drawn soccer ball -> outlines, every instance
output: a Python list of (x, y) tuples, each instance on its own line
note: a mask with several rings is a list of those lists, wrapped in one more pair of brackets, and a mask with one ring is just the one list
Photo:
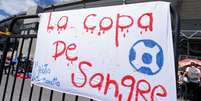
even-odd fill
[(134, 44), (131, 48), (129, 52), (129, 59), (131, 66), (139, 72), (143, 73), (144, 74), (150, 75), (154, 75), (158, 73), (162, 68), (164, 60), (163, 51), (160, 45), (158, 45), (155, 41), (148, 39), (146, 40), (140, 40), (135, 43)]

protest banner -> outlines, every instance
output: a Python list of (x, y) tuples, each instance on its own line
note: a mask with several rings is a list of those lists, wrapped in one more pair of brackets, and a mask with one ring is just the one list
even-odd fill
[(32, 84), (61, 92), (83, 96), (104, 101), (151, 101), (176, 101), (176, 92), (175, 73), (173, 47), (171, 26), (170, 7), (170, 3), (166, 2), (149, 2), (147, 3), (143, 3), (105, 7), (91, 8), (76, 10), (53, 12), (44, 13), (40, 14), (40, 21), (38, 33), (36, 50), (32, 75)]

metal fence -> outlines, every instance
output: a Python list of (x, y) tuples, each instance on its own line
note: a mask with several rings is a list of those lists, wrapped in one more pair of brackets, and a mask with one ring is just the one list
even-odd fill
[[(28, 28), (23, 28), (27, 25), (23, 24), (24, 19), (29, 19), (38, 18), (38, 16), (36, 15), (32, 15), (28, 16), (19, 16), (14, 18), (9, 26), (9, 30), (10, 32), (14, 32), (15, 28), (17, 28), (21, 29), (20, 33), (13, 33), (12, 35), (0, 37), (5, 40), (3, 46), (3, 53), (0, 59), (1, 62), (0, 67), (0, 100), (3, 101), (93, 101), (93, 99), (90, 99), (82, 97), (61, 93), (35, 86), (30, 84), (30, 76), (32, 68), (33, 60), (33, 55), (35, 47), (35, 41), (37, 37), (37, 23), (34, 25)], [(60, 6), (56, 6), (44, 9), (44, 12), (49, 11), (54, 11), (79, 8), (84, 8), (102, 6), (117, 5), (121, 4), (134, 3), (137, 1), (135, 0), (98, 0), (94, 2), (91, 0), (88, 2), (83, 1), (67, 4), (62, 5)], [(173, 20), (174, 44), (175, 50), (176, 56), (175, 54), (176, 60), (174, 61), (177, 61), (177, 44), (179, 29), (179, 19), (175, 9), (171, 4), (171, 11)], [(17, 24), (17, 26), (16, 23), (20, 23), (22, 25)]]

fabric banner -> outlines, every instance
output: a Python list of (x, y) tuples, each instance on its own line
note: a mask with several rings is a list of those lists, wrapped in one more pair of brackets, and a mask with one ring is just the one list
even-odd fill
[(176, 101), (176, 91), (174, 58), (171, 26), (170, 7), (170, 3), (166, 2), (150, 2), (146, 3), (143, 3), (93, 8), (54, 12), (49, 12), (40, 14), (40, 21), (37, 40), (36, 50), (32, 75), (32, 84), (47, 88), (56, 91), (88, 97), (98, 100), (107, 101), (145, 101), (143, 100), (152, 101), (156, 100), (159, 101)]

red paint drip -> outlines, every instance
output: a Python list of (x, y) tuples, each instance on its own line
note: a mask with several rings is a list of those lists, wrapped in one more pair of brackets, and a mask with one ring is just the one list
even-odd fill
[(129, 31), (127, 28), (126, 32), (128, 33)]
[(148, 29), (149, 28), (145, 28), (145, 33)]
[(143, 33), (141, 30), (140, 32), (141, 36)]
[(94, 30), (91, 30), (91, 34), (93, 34)]
[(122, 94), (119, 94), (118, 99), (118, 101), (122, 101)]
[(98, 32), (98, 36), (102, 35), (101, 34), (101, 32)]
[[(113, 22), (111, 17), (106, 17), (102, 18), (99, 24), (100, 29), (100, 33), (102, 31), (103, 34), (107, 31), (111, 29), (113, 24)], [(106, 23), (106, 21), (109, 21), (110, 24), (106, 26), (103, 26), (104, 23)]]
[(123, 32), (123, 29), (125, 28), (121, 28), (121, 32)]
[(86, 17), (84, 21), (84, 28), (86, 31), (87, 33), (90, 29), (92, 34), (93, 33), (96, 27), (96, 26), (91, 25), (93, 26), (91, 26), (87, 25), (88, 19), (90, 17), (95, 17), (97, 15), (95, 14), (91, 14), (87, 16)]
[[(123, 15), (117, 14), (116, 24), (116, 28), (115, 39), (115, 44), (117, 48), (119, 45), (119, 33), (120, 35), (119, 30), (120, 29), (122, 33), (123, 31), (123, 29), (127, 29), (128, 30), (131, 26), (132, 28), (133, 23), (134, 25), (134, 20), (131, 16), (127, 15)], [(120, 24), (120, 21), (122, 20), (119, 20), (123, 18), (128, 20), (131, 22), (128, 24)]]
[[(144, 29), (145, 29), (146, 32), (149, 28), (150, 31), (153, 31), (153, 17), (152, 13), (146, 13), (141, 16), (140, 17), (138, 21), (138, 24), (139, 28)], [(143, 24), (141, 23), (143, 22), (141, 22), (144, 17), (148, 17), (149, 19), (148, 23), (149, 21), (149, 23), (145, 25)]]
[(124, 39), (126, 36), (125, 32), (123, 35)]
[[(66, 29), (67, 28), (68, 18), (67, 16), (62, 16), (58, 22), (57, 25), (57, 29), (59, 35), (61, 31)], [(61, 24), (62, 23), (59, 23), (64, 21), (62, 20), (63, 18), (65, 22), (62, 26)]]

